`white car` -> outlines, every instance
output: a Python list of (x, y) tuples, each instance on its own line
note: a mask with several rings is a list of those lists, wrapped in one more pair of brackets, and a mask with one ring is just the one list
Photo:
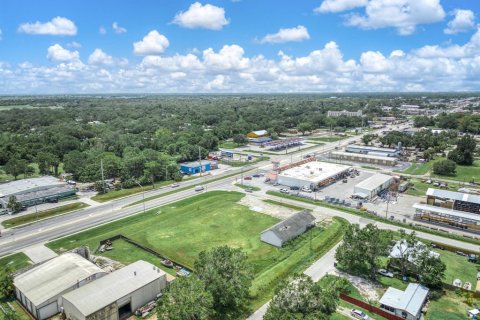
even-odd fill
[(395, 275), (391, 272), (385, 269), (379, 269), (377, 272), (381, 275), (386, 277), (393, 278), (394, 276)]
[(304, 192), (310, 193), (313, 191), (311, 189), (307, 187), (303, 187), (301, 190)]
[(177, 183), (175, 183), (171, 185), (171, 188), (175, 188), (181, 186)]
[(289, 190), (285, 188), (281, 188), (283, 189), (280, 189), (281, 194), (282, 193), (289, 194)]
[(194, 190), (198, 192), (199, 191), (205, 190), (204, 189), (204, 187), (202, 186), (196, 186)]
[(350, 313), (354, 318), (365, 320), (370, 320), (370, 317), (360, 310), (356, 309), (352, 309)]

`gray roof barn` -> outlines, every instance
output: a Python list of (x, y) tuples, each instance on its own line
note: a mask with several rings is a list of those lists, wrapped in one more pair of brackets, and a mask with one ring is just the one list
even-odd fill
[(305, 210), (294, 214), (288, 218), (261, 232), (260, 239), (261, 237), (261, 241), (268, 243), (277, 247), (282, 247), (284, 243), (300, 235), (305, 232), (308, 228), (314, 225), (315, 218), (309, 211)]

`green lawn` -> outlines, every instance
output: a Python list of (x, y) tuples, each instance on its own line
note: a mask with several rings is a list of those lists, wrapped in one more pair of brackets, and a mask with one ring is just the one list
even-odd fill
[[(30, 165), (34, 168), (34, 172), (31, 176), (26, 177), (22, 174), (17, 177), (17, 181), (18, 180), (26, 178), (33, 178), (41, 176), (39, 168), (37, 163), (30, 163)], [(5, 173), (3, 166), (0, 166), (0, 181), (14, 181), (14, 177), (10, 175)], [(63, 167), (63, 163), (60, 163), (58, 170), (59, 175), (60, 174), (64, 172)]]
[[(342, 219), (335, 219), (330, 226), (314, 228), (280, 249), (261, 242), (259, 237), (259, 233), (280, 220), (264, 214), (252, 211), (247, 207), (237, 203), (245, 194), (237, 192), (212, 191), (165, 206), (119, 220), (108, 224), (51, 242), (47, 246), (58, 252), (64, 251), (82, 245), (88, 245), (93, 251), (99, 246), (99, 241), (114, 235), (121, 234), (153, 249), (171, 259), (192, 268), (195, 260), (200, 252), (217, 246), (226, 245), (242, 249), (247, 254), (256, 275), (251, 291), (252, 297), (251, 308), (254, 309), (270, 299), (276, 286), (281, 280), (294, 272), (301, 272), (332, 247), (341, 239), (345, 226), (348, 222)], [(139, 258), (146, 259), (144, 253), (138, 253), (138, 249), (115, 243), (114, 249), (106, 254), (126, 264)], [(313, 250), (310, 252), (310, 237)]]
[(346, 137), (340, 136), (326, 136), (322, 137), (311, 137), (306, 139), (309, 140), (323, 142), (334, 142), (342, 140), (348, 138), (345, 136)]
[(450, 290), (445, 290), (441, 298), (431, 301), (427, 312), (424, 320), (436, 320), (440, 319), (445, 320), (462, 320), (467, 319), (466, 314), (467, 311), (480, 304), (480, 299), (473, 299), (473, 304), (469, 306), (466, 302), (466, 299), (464, 295), (455, 292)]
[[(143, 186), (143, 190), (140, 186), (118, 190), (113, 190), (108, 192), (104, 194), (99, 194), (92, 197), (92, 200), (99, 202), (104, 202), (119, 198), (128, 196), (146, 191), (153, 190), (153, 186), (151, 184)], [(167, 181), (155, 182), (155, 188), (157, 188), (168, 185), (173, 183), (175, 181), (169, 180)]]
[[(15, 271), (28, 266), (32, 264), (26, 255), (22, 253), (17, 253), (1, 258), (0, 259), (0, 276), (3, 276), (3, 274), (8, 267), (11, 271)], [(31, 320), (30, 316), (26, 314), (15, 299), (8, 299), (0, 294), (0, 304), (4, 309), (9, 308), (7, 302), (11, 304), (16, 312), (17, 320)], [(3, 319), (3, 314), (0, 310), (0, 319)]]
[(72, 203), (47, 210), (36, 212), (31, 214), (15, 217), (7, 220), (5, 220), (1, 223), (4, 227), (8, 228), (17, 227), (17, 226), (33, 222), (35, 221), (62, 214), (75, 210), (76, 210), (90, 206), (88, 204), (81, 202)]
[(441, 260), (446, 264), (447, 270), (446, 268), (444, 283), (452, 284), (454, 279), (460, 279), (463, 283), (467, 281), (472, 284), (474, 290), (476, 286), (476, 275), (479, 270), (478, 265), (474, 263), (468, 262), (466, 257), (458, 255), (452, 252), (445, 250), (436, 250), (440, 255)]
[[(253, 161), (249, 161), (231, 160), (220, 160), (219, 163), (222, 164), (228, 165), (234, 167), (238, 167), (250, 165), (263, 161), (270, 159), (269, 157), (265, 156), (256, 156)], [(246, 155), (245, 158), (246, 160)]]
[[(415, 179), (413, 178), (409, 180), (414, 185), (409, 187), (405, 193), (409, 195), (416, 196), (425, 196), (426, 192), (429, 188), (439, 188), (432, 185), (434, 184), (428, 184), (425, 182), (423, 182), (419, 179)], [(460, 184), (454, 183), (449, 183), (447, 189), (444, 190), (456, 191), (461, 187)]]
[(242, 147), (240, 146), (235, 143), (231, 141), (225, 141), (220, 144), (219, 143), (219, 148), (226, 149), (234, 149), (238, 147)]
[(471, 182), (472, 180), (477, 182), (480, 181), (480, 160), (476, 160), (472, 166), (469, 166), (457, 165), (456, 170), (456, 175), (454, 176), (442, 176), (434, 174), (432, 174), (432, 177), (436, 177), (450, 180), (454, 180), (462, 182)]
[(299, 206), (293, 205), (286, 203), (278, 201), (267, 199), (261, 201), (263, 201), (263, 202), (279, 206), (282, 206), (291, 209), (299, 211), (307, 210), (304, 208)]
[(253, 191), (259, 191), (262, 189), (258, 188), (260, 187), (252, 186), (245, 184), (236, 183), (235, 186), (236, 186), (243, 189), (251, 189)]
[(430, 162), (422, 163), (412, 163), (410, 167), (409, 167), (405, 170), (399, 172), (407, 174), (416, 175), (424, 175), (428, 173), (432, 168), (433, 164), (434, 161), (428, 161)]

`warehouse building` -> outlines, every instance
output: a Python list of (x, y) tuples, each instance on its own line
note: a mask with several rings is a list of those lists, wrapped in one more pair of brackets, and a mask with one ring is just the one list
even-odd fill
[(158, 298), (161, 292), (166, 286), (166, 273), (153, 265), (147, 262), (140, 260), (123, 268), (113, 272), (98, 280), (66, 294), (62, 297), (63, 303), (63, 308), (66, 319), (75, 320), (121, 320), (126, 319), (131, 316), (133, 312), (148, 303)]
[(0, 208), (6, 208), (9, 200), (11, 196), (15, 196), (18, 202), (25, 206), (29, 206), (47, 202), (53, 202), (63, 198), (75, 195), (76, 189), (64, 182), (62, 182), (56, 178), (51, 176), (45, 176), (37, 178), (24, 179), (2, 184), (0, 184)]
[(60, 312), (62, 304), (61, 296), (92, 281), (102, 277), (107, 273), (88, 260), (75, 253), (66, 253), (26, 271), (18, 275), (14, 279), (15, 295), (18, 300), (31, 314), (35, 318), (39, 320), (46, 319)]
[(272, 140), (267, 130), (260, 130), (256, 131), (253, 131), (247, 134), (247, 137), (250, 143), (261, 144)]
[(472, 194), (429, 188), (426, 193), (427, 198), (425, 203), (417, 203), (412, 206), (415, 210), (414, 219), (422, 221), (466, 230), (480, 234), (480, 196)]
[(180, 170), (182, 173), (192, 175), (190, 174), (195, 174), (209, 171), (215, 168), (216, 166), (215, 164), (211, 162), (206, 160), (204, 161), (202, 160), (201, 162), (199, 161), (190, 162), (186, 163), (181, 163), (180, 166)]
[(294, 166), (280, 172), (277, 177), (277, 181), (279, 184), (291, 187), (299, 187), (297, 188), (307, 187), (313, 190), (319, 187), (326, 186), (348, 175), (351, 168), (350, 166), (334, 164), (332, 163), (312, 161), (307, 162), (296, 166)]
[(359, 162), (373, 164), (388, 166), (395, 166), (397, 163), (397, 159), (393, 157), (389, 157), (373, 155), (368, 154), (356, 153), (337, 151), (331, 153), (331, 157), (335, 159), (343, 160), (348, 161)]
[(393, 177), (388, 175), (382, 174), (375, 174), (354, 186), (354, 192), (353, 196), (363, 199), (372, 199), (382, 191), (388, 189), (391, 184), (393, 183), (394, 179)]
[(282, 247), (284, 243), (288, 241), (293, 239), (302, 234), (307, 230), (315, 225), (315, 218), (309, 211), (306, 210), (299, 212), (292, 215), (288, 218), (276, 224), (262, 232), (261, 231), (260, 237), (261, 241), (262, 241), (277, 247)]
[(401, 147), (400, 145), (398, 148), (392, 149), (394, 148), (384, 148), (369, 146), (352, 145), (354, 144), (346, 146), (346, 151), (348, 152), (355, 153), (372, 155), (384, 157), (396, 157), (400, 155)]

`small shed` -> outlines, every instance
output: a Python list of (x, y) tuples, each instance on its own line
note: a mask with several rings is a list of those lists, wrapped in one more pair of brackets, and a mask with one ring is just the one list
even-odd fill
[(155, 300), (166, 286), (166, 273), (155, 266), (145, 261), (140, 260), (123, 268), (113, 272), (98, 280), (66, 294), (62, 297), (64, 312), (67, 319), (74, 320), (89, 320), (100, 319), (113, 320), (126, 319), (135, 311), (149, 302)]
[(394, 179), (393, 177), (388, 175), (382, 174), (376, 174), (372, 176), (354, 186), (354, 195), (358, 196), (358, 197), (370, 199), (376, 196), (377, 194), (386, 189), (393, 183)]
[(260, 237), (261, 241), (262, 241), (277, 247), (282, 247), (284, 243), (302, 234), (311, 227), (313, 227), (315, 223), (315, 218), (309, 211), (306, 210), (299, 212), (292, 215), (288, 218), (284, 220), (261, 232)]

